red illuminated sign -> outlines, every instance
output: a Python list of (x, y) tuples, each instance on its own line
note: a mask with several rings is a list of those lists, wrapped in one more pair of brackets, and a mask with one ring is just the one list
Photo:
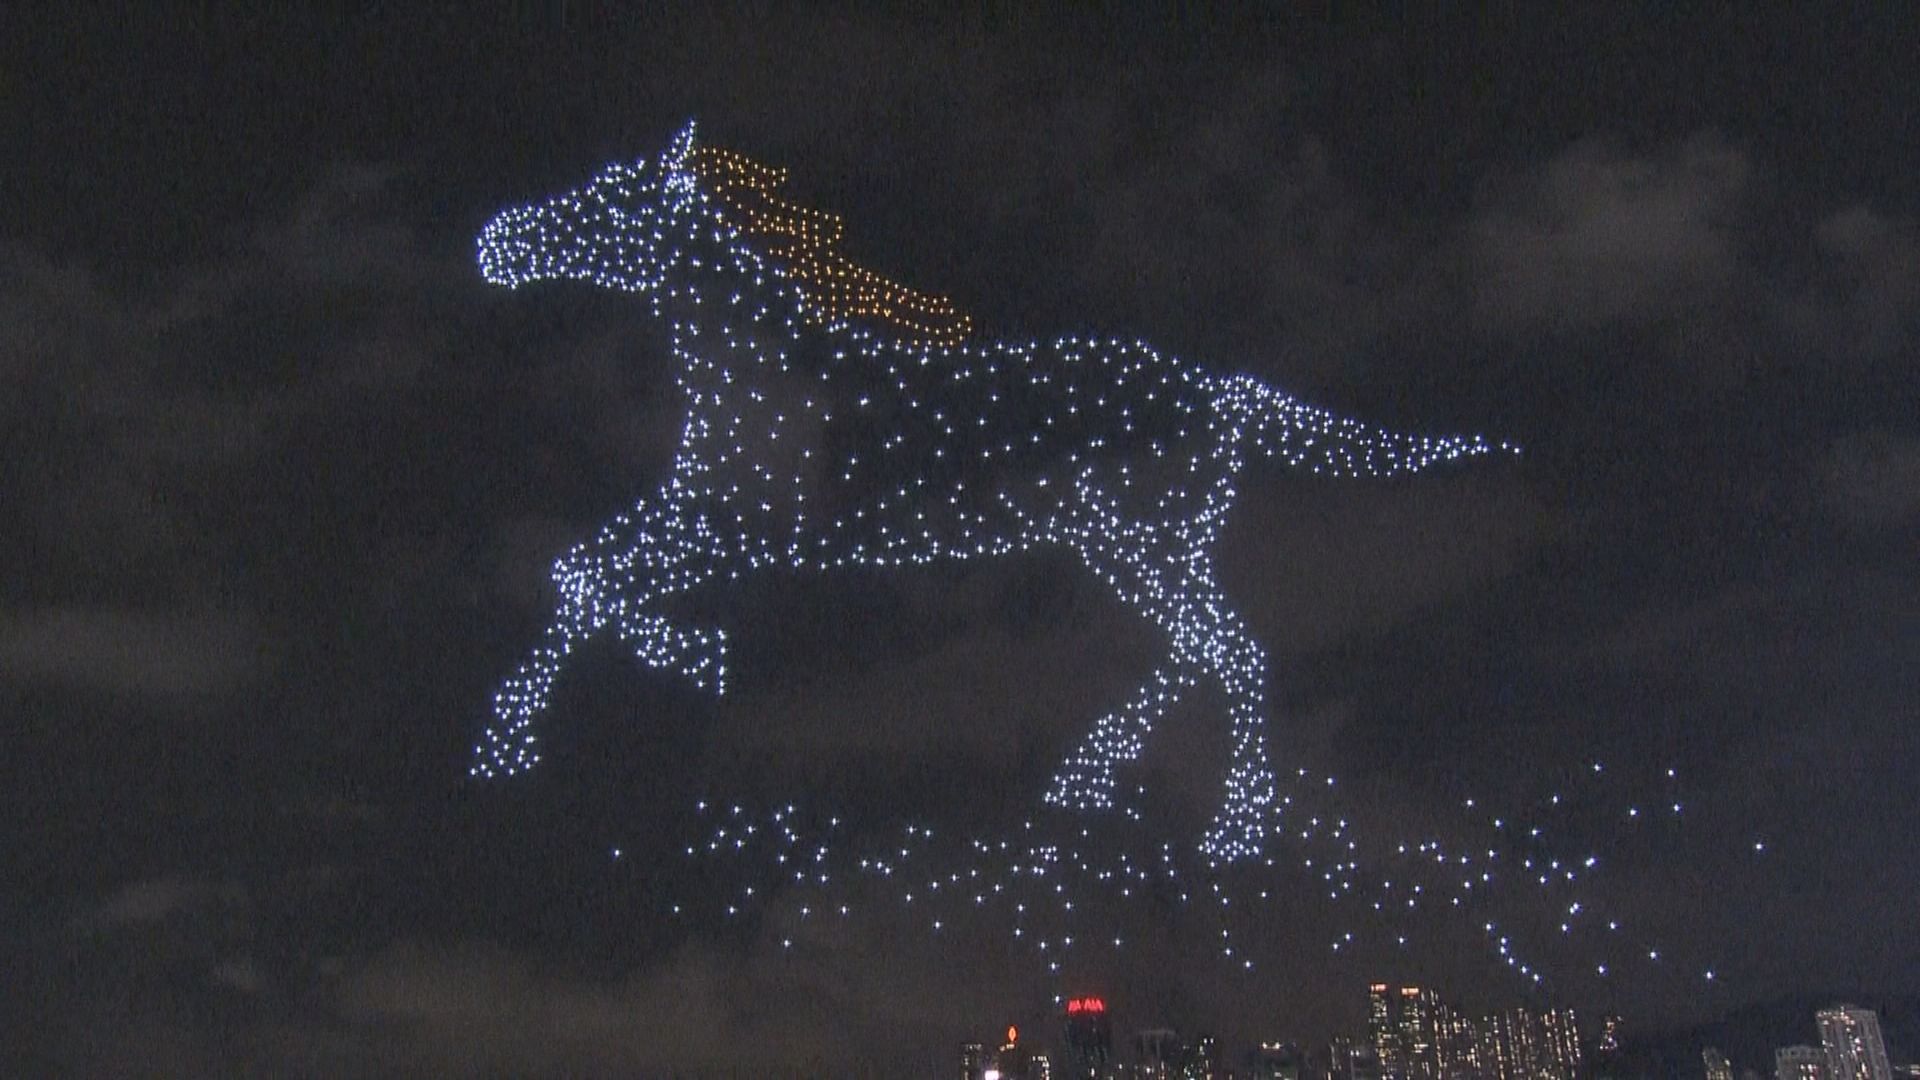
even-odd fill
[(1106, 1006), (1103, 998), (1093, 997), (1069, 999), (1066, 1006), (1066, 1011), (1069, 1016), (1090, 1013), (1102, 1013), (1106, 1011)]

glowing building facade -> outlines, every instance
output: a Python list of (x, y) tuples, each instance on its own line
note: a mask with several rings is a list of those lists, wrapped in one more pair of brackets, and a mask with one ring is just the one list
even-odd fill
[[(1495, 1075), (1490, 1066), (1489, 1033), (1432, 989), (1412, 986), (1395, 988), (1382, 982), (1369, 986), (1369, 1039), (1373, 1053), (1363, 1065), (1386, 1080), (1464, 1080)], [(1531, 1016), (1523, 1014), (1517, 1030), (1523, 1033), (1518, 1041), (1532, 1063), (1538, 1039)], [(1357, 1074), (1351, 1047), (1343, 1054), (1336, 1051), (1330, 1070), (1336, 1075)], [(1532, 1073), (1518, 1072), (1511, 1075), (1537, 1080)], [(1491, 1033), (1496, 1041), (1500, 1038), (1500, 1028)]]
[(1538, 1014), (1523, 1007), (1499, 1011), (1484, 1018), (1476, 1028), (1476, 1057), (1468, 1074), (1495, 1080), (1575, 1080), (1584, 1075), (1582, 1050), (1576, 1014), (1568, 1008), (1550, 1009)]
[(1576, 1015), (1572, 1008), (1548, 1009), (1542, 1016), (1543, 1045), (1546, 1069), (1543, 1074), (1561, 1080), (1575, 1080), (1583, 1074), (1582, 1050)]
[(1826, 1068), (1826, 1080), (1891, 1080), (1893, 1074), (1883, 1041), (1878, 1015), (1873, 1011), (1845, 1004), (1816, 1012), (1816, 1024), (1821, 1036)]
[(1374, 983), (1369, 986), (1368, 1015), (1368, 1033), (1373, 1046), (1380, 1074), (1383, 1080), (1405, 1080), (1406, 1074), (1405, 1048), (1398, 1024), (1398, 1011), (1392, 987), (1384, 983)]

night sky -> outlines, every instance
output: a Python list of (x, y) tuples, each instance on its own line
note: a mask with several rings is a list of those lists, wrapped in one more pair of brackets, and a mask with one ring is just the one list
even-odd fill
[[(476, 17), (455, 4), (384, 19), (214, 17), (199, 5), (11, 15), (0, 51), (0, 562), (0, 731), (5, 731), (4, 1050), (29, 1069), (100, 1074), (641, 1074), (683, 1069), (929, 1075), (1012, 1021), (1039, 1032), (1058, 992), (1106, 994), (1126, 1029), (1164, 1025), (1242, 1040), (1358, 1032), (1371, 979), (1434, 984), (1477, 1011), (1531, 1000), (1622, 1012), (1641, 1029), (1698, 1022), (1783, 994), (1920, 992), (1920, 738), (1920, 150), (1911, 22), (1821, 11), (1656, 19), (1595, 5), (1548, 20), (1083, 20), (994, 11), (949, 24), (751, 8), (669, 19), (563, 3)], [(1296, 858), (1224, 881), (1259, 912), (1239, 932), (1254, 972), (1220, 959), (1207, 918), (1082, 905), (1087, 935), (1140, 941), (1052, 975), (990, 915), (939, 933), (876, 887), (859, 913), (795, 942), (777, 912), (715, 915), (744, 870), (683, 857), (706, 828), (694, 800), (842, 816), (850, 851), (913, 825), (992, 840), (1021, 834), (1061, 753), (1154, 662), (1154, 634), (1066, 555), (716, 583), (686, 602), (734, 634), (733, 686), (717, 700), (598, 645), (573, 664), (546, 724), (548, 760), (526, 779), (478, 785), (465, 772), (492, 693), (544, 624), (552, 559), (661, 481), (680, 431), (667, 336), (633, 297), (574, 284), (492, 290), (473, 267), (474, 236), (496, 210), (578, 184), (603, 163), (655, 155), (690, 117), (706, 140), (791, 169), (795, 193), (848, 219), (847, 251), (907, 284), (953, 297), (986, 335), (1114, 334), (1399, 430), (1487, 433), (1527, 449), (1402, 480), (1322, 480), (1256, 461), (1220, 548), (1221, 576), (1269, 653), (1276, 762), (1340, 778), (1318, 805), (1376, 842), (1414, 836), (1474, 847), (1494, 814), (1546, 822), (1564, 851), (1602, 854), (1590, 895), (1672, 959), (1638, 964), (1601, 938), (1557, 936), (1551, 899), (1520, 889), (1501, 908), (1551, 983), (1534, 995), (1488, 949), (1477, 918), (1407, 915), (1408, 949), (1329, 899)], [(1200, 696), (1166, 719), (1131, 778), (1150, 792), (1141, 831), (1191, 854), (1224, 770), (1225, 716)]]

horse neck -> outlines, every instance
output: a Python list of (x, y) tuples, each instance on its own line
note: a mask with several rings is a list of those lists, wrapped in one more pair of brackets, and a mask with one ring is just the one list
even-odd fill
[(682, 260), (659, 303), (660, 312), (670, 328), (676, 349), (685, 357), (718, 362), (722, 353), (737, 353), (746, 348), (776, 348), (792, 339), (801, 320), (790, 285), (786, 285), (769, 265), (757, 267), (730, 251), (700, 251), (697, 268), (691, 258)]

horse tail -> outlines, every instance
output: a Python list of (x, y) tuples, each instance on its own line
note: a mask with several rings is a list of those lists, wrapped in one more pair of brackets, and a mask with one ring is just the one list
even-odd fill
[(1215, 412), (1236, 430), (1238, 442), (1251, 438), (1264, 455), (1282, 458), (1290, 466), (1326, 475), (1346, 477), (1387, 476), (1415, 472), (1460, 458), (1501, 452), (1517, 454), (1520, 448), (1505, 442), (1492, 442), (1481, 436), (1421, 436), (1390, 431), (1304, 403), (1252, 377), (1237, 375), (1211, 380)]

